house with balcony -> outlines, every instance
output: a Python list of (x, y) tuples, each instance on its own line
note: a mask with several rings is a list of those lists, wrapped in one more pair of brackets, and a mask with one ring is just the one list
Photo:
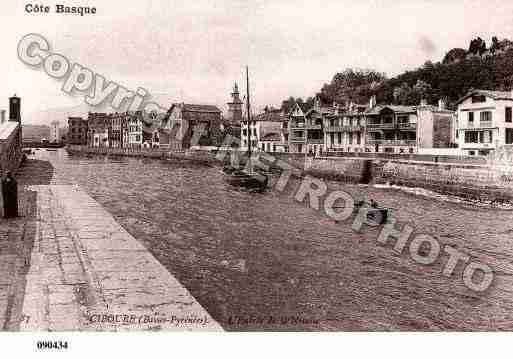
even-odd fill
[(287, 127), (289, 148), (290, 152), (309, 153), (319, 153), (326, 150), (324, 132), (326, 116), (333, 116), (336, 107), (323, 106), (317, 97), (311, 109), (306, 110), (306, 104), (300, 103), (295, 103), (292, 109), (287, 116)]
[(337, 104), (334, 105), (334, 111), (324, 117), (324, 136), (325, 148), (327, 151), (348, 152), (361, 152), (365, 151), (365, 127), (366, 119), (365, 112), (367, 108), (365, 105), (350, 103), (348, 107), (343, 109)]
[(295, 103), (291, 110), (287, 115), (288, 135), (288, 146), (290, 152), (299, 153), (303, 153), (307, 151), (306, 144), (306, 108), (305, 104), (301, 103)]
[(369, 151), (376, 152), (399, 153), (415, 153), (417, 146), (417, 110), (416, 106), (378, 105), (365, 111), (366, 121), (366, 146)]
[(457, 141), (460, 149), (464, 154), (485, 156), (498, 149), (506, 147), (513, 147), (513, 120), (512, 116), (513, 100), (513, 91), (470, 90), (467, 94), (457, 101)]

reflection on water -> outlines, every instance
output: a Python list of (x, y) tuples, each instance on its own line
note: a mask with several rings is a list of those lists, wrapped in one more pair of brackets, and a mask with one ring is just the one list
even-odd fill
[(406, 254), (399, 256), (388, 247), (376, 244), (377, 229), (369, 229), (360, 234), (354, 233), (348, 223), (335, 223), (321, 214), (295, 201), (290, 193), (271, 191), (261, 194), (240, 192), (226, 185), (218, 168), (182, 164), (151, 159), (70, 155), (63, 150), (52, 152), (39, 150), (35, 157), (50, 161), (54, 167), (52, 184), (79, 184), (108, 210), (133, 235), (145, 244), (157, 259), (173, 273), (225, 329), (244, 330), (262, 329), (297, 330), (368, 330), (513, 329), (512, 263), (513, 247), (513, 212), (479, 207), (416, 195), (397, 190), (330, 183), (330, 187), (372, 198), (393, 209), (393, 215), (400, 221), (410, 223), (418, 232), (430, 234), (444, 244), (449, 244), (491, 266), (497, 271), (495, 285), (485, 294), (472, 293), (462, 285), (460, 267), (451, 279), (439, 275), (447, 259), (443, 257), (432, 266), (423, 266), (413, 263)]

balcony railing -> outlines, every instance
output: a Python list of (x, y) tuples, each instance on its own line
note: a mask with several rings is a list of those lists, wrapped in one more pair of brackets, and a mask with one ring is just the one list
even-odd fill
[(343, 132), (345, 127), (346, 126), (328, 126), (325, 128), (325, 132)]
[(480, 121), (479, 126), (479, 127), (484, 128), (491, 128), (492, 126), (492, 121)]
[(367, 129), (394, 129), (395, 127), (393, 123), (367, 123)]
[(307, 143), (312, 144), (322, 144), (324, 143), (324, 139), (314, 139), (308, 138), (307, 141)]
[(291, 136), (290, 138), (290, 142), (297, 143), (304, 143), (306, 141), (306, 137), (302, 136), (304, 137)]
[(325, 132), (346, 132), (363, 131), (364, 127), (360, 125), (355, 125), (349, 126), (346, 125), (342, 126), (328, 126), (325, 130)]
[(414, 123), (398, 123), (398, 128), (401, 129), (405, 130), (406, 129), (416, 129), (416, 124)]
[(371, 140), (367, 140), (367, 143), (371, 145), (380, 144), (378, 145), (397, 146), (412, 146), (416, 145), (416, 140), (377, 140), (369, 139)]

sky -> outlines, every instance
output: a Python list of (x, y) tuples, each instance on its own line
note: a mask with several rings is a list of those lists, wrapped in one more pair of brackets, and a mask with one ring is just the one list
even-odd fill
[[(390, 77), (421, 65), (427, 60), (440, 61), (448, 50), (455, 47), (467, 47), (472, 38), (480, 36), (489, 43), (492, 36), (513, 38), (513, 1), (479, 1), (359, 0), (289, 1), (285, 0), (263, 1), (208, 0), (180, 1), (167, 0), (113, 1), (59, 1), (41, 0), (43, 4), (50, 6), (52, 14), (27, 13), (24, 8), (30, 1), (15, 1), (4, 5), (0, 17), (3, 29), (2, 35), (1, 78), (6, 80), (0, 88), (0, 108), (7, 108), (7, 98), (14, 93), (22, 97), (23, 115), (47, 109), (83, 105), (85, 93), (71, 95), (61, 92), (62, 80), (53, 79), (43, 71), (26, 66), (17, 58), (17, 43), (27, 33), (39, 33), (49, 41), (52, 51), (64, 55), (72, 63), (76, 62), (129, 89), (145, 88), (159, 104), (165, 107), (174, 102), (215, 104), (225, 111), (234, 81), (244, 90), (244, 68), (249, 65), (252, 103), (256, 110), (268, 105), (280, 106), (282, 100), (291, 96), (306, 98), (314, 94), (337, 73), (347, 68), (371, 68), (385, 73)], [(53, 10), (56, 3), (97, 7), (97, 14), (83, 16), (55, 14)]]

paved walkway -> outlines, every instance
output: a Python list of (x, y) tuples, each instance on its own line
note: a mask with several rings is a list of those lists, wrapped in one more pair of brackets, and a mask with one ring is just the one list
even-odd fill
[[(37, 214), (34, 245), (26, 257), (30, 257), (30, 266), (26, 268), (26, 283), (18, 281), (25, 290), (20, 303), (19, 320), (10, 319), (18, 324), (12, 330), (142, 330), (146, 329), (183, 330), (223, 330), (220, 326), (175, 278), (150, 254), (148, 250), (118, 224), (111, 215), (86, 193), (77, 186), (54, 185), (37, 185), (29, 188), (37, 193)], [(24, 263), (10, 263), (9, 266), (20, 266)], [(0, 293), (0, 306), (3, 300)]]

